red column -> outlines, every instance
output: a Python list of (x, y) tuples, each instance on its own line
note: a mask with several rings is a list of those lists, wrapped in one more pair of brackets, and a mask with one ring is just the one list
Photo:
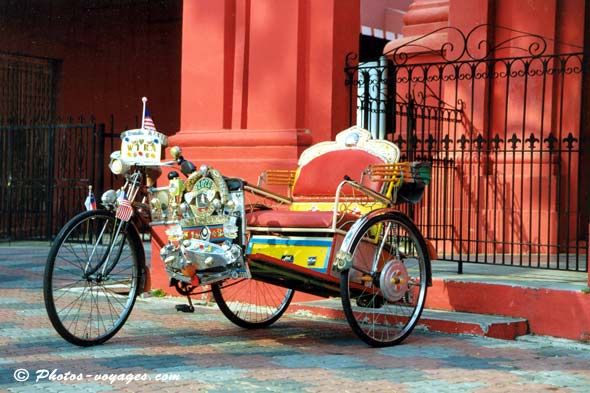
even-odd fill
[[(183, 148), (183, 155), (197, 165), (206, 164), (214, 167), (227, 176), (238, 176), (254, 183), (264, 169), (295, 169), (300, 151), (310, 144), (330, 139), (339, 131), (347, 127), (347, 95), (344, 70), (345, 55), (349, 52), (357, 52), (360, 27), (360, 0), (192, 0), (183, 2), (181, 90), (181, 113), (180, 130), (168, 141)], [(152, 272), (153, 285), (165, 288), (166, 277), (159, 260), (154, 262)], [(152, 255), (157, 255), (165, 237), (158, 230), (153, 239)]]
[(231, 75), (225, 65), (233, 60), (233, 54), (226, 42), (234, 40), (231, 31), (226, 31), (226, 16), (231, 10), (232, 0), (223, 1), (185, 1), (183, 5), (181, 83), (181, 130), (192, 129), (217, 129), (222, 128), (227, 99), (224, 95), (224, 87), (231, 82)]
[(183, 17), (181, 130), (170, 140), (185, 147), (186, 156), (217, 165), (235, 175), (253, 179), (261, 170), (271, 167), (295, 167), (299, 151), (310, 143), (329, 139), (339, 131), (348, 126), (346, 109), (347, 95), (344, 84), (344, 60), (346, 53), (357, 50), (360, 25), (360, 6), (358, 0), (337, 1), (333, 0), (314, 1), (228, 0), (217, 2), (195, 0), (184, 2)]
[(255, 129), (294, 129), (296, 125), (298, 77), (303, 79), (304, 75), (299, 72), (300, 49), (298, 40), (299, 22), (304, 16), (299, 11), (298, 1), (281, 1), (263, 0), (251, 2), (250, 23), (248, 98), (248, 128)]

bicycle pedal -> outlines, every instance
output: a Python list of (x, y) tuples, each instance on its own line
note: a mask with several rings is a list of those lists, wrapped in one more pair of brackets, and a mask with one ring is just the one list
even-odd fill
[(175, 305), (176, 311), (179, 311), (187, 313), (193, 313), (194, 311), (194, 307), (184, 304)]

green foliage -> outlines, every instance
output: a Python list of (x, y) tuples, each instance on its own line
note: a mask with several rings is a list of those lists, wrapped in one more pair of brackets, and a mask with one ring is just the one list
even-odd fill
[(157, 288), (159, 289), (152, 289), (150, 292), (150, 293), (152, 297), (165, 297), (166, 295), (165, 291), (161, 289)]

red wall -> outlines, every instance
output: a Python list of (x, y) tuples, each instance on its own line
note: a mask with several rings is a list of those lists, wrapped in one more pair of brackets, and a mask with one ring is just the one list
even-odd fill
[(361, 0), (361, 26), (371, 28), (373, 35), (383, 38), (390, 39), (387, 35), (392, 33), (396, 35), (400, 35), (403, 25), (403, 16), (412, 2), (412, 0)]
[(73, 0), (46, 1), (42, 0), (11, 1), (0, 5), (0, 51), (7, 53), (55, 59), (59, 60), (57, 114), (67, 115), (94, 114), (99, 122), (108, 122), (110, 115), (114, 115), (117, 131), (134, 126), (136, 117), (141, 115), (141, 96), (149, 97), (149, 106), (159, 131), (174, 133), (179, 128), (181, 15), (182, 4), (180, 0), (119, 3), (107, 2), (89, 2)]

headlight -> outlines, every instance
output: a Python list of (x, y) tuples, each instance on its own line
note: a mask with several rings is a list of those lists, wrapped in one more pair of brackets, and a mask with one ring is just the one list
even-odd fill
[(101, 197), (101, 202), (102, 200), (103, 205), (109, 206), (110, 205), (114, 205), (116, 200), (117, 200), (117, 194), (115, 190), (110, 189), (105, 192)]
[(120, 158), (120, 151), (116, 151), (111, 154), (110, 159), (109, 167), (113, 174), (118, 175), (124, 174), (129, 171), (129, 166), (123, 162)]

